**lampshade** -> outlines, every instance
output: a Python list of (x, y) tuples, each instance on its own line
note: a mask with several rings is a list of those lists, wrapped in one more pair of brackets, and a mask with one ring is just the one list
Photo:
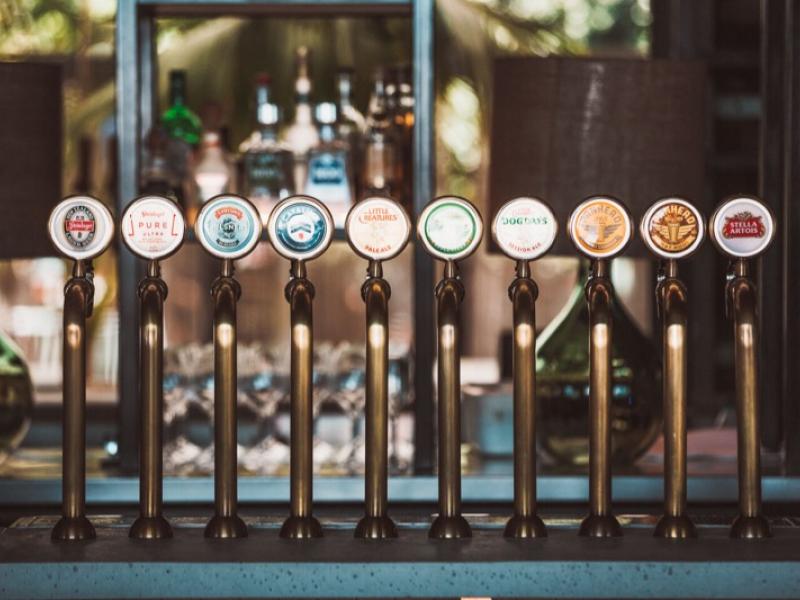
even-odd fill
[(0, 259), (56, 255), (47, 233), (48, 214), (61, 198), (62, 158), (62, 100), (61, 69), (59, 65), (39, 63), (0, 63), (0, 179)]
[[(491, 218), (505, 201), (518, 196), (536, 196), (549, 203), (563, 227), (552, 253), (571, 255), (576, 253), (563, 230), (572, 209), (588, 195), (607, 194), (618, 198), (631, 210), (636, 223), (656, 199), (669, 195), (685, 196), (707, 214), (714, 202), (704, 197), (706, 105), (706, 66), (700, 61), (512, 57), (495, 60), (489, 179)], [(649, 256), (641, 242), (636, 239), (624, 254), (630, 256)]]

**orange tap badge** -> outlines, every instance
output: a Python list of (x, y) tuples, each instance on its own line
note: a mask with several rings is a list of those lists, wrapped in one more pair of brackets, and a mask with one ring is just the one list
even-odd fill
[(685, 257), (694, 252), (702, 243), (704, 235), (704, 219), (697, 209), (687, 201), (681, 198), (673, 197), (660, 200), (649, 208), (642, 220), (641, 227), (642, 238), (651, 251), (663, 258), (672, 259)]
[(632, 233), (632, 224), (630, 216), (624, 206), (616, 200), (606, 197), (597, 197), (588, 199), (582, 203), (573, 211), (569, 224), (569, 233), (573, 242), (580, 251), (592, 258), (606, 258), (620, 253), (631, 239)]

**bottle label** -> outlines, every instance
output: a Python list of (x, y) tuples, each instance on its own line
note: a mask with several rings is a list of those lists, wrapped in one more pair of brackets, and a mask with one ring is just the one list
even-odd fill
[(534, 260), (545, 254), (552, 246), (556, 238), (558, 229), (555, 217), (549, 207), (543, 202), (534, 198), (517, 198), (508, 202), (501, 207), (495, 218), (493, 226), (494, 239), (502, 251), (511, 258), (518, 260)]
[(646, 213), (642, 221), (641, 228), (642, 237), (645, 243), (655, 254), (664, 258), (672, 259), (684, 257), (695, 251), (703, 241), (704, 225), (704, 219), (697, 209), (688, 202), (680, 198), (668, 198), (656, 202)]
[(288, 198), (282, 202), (274, 209), (269, 222), (269, 228), (270, 238), (276, 250), (286, 258), (306, 260), (316, 257), (326, 249), (332, 236), (332, 218), (326, 208), (316, 199), (305, 196), (297, 196)]
[(617, 200), (607, 197), (595, 197), (587, 200), (580, 204), (573, 212), (570, 219), (568, 231), (573, 242), (579, 250), (591, 258), (609, 258), (621, 252), (632, 238), (632, 223), (630, 215), (622, 204)]
[(774, 220), (770, 211), (764, 204), (755, 198), (747, 197), (738, 197), (727, 200), (717, 209), (712, 217), (710, 227), (710, 235), (719, 249), (731, 256), (739, 258), (753, 257), (764, 251), (771, 242), (775, 232)]
[(343, 227), (347, 213), (351, 205), (353, 196), (347, 168), (347, 159), (344, 151), (316, 153), (309, 157), (307, 182), (303, 192), (322, 201), (331, 211), (336, 227)]
[(153, 260), (164, 258), (175, 252), (181, 245), (184, 239), (185, 231), (185, 221), (182, 213), (176, 203), (167, 198), (156, 196), (148, 196), (136, 200), (127, 207), (122, 219), (122, 233), (123, 240), (131, 251), (142, 258)]
[(113, 236), (114, 226), (112, 215), (108, 209), (98, 200), (89, 196), (73, 196), (64, 200), (55, 207), (50, 216), (48, 228), (51, 239), (59, 253), (76, 260), (86, 260), (101, 254), (108, 246)]
[(253, 249), (258, 242), (261, 229), (261, 222), (257, 211), (251, 203), (239, 196), (225, 195), (212, 199), (205, 204), (198, 216), (195, 228), (198, 239), (208, 252), (220, 258), (231, 259), (238, 258), (247, 254)]
[(482, 231), (482, 224), (480, 216), (475, 208), (465, 200), (455, 197), (444, 197), (433, 201), (423, 212), (420, 218), (419, 233), (422, 240), (429, 252), (439, 258), (446, 260), (455, 260), (466, 257), (473, 252), (480, 242)]
[(264, 195), (277, 192), (285, 186), (280, 157), (274, 154), (265, 152), (246, 153), (244, 159), (246, 183), (245, 190), (248, 195), (253, 194)]
[(387, 198), (373, 197), (364, 200), (356, 204), (349, 212), (346, 222), (346, 230), (349, 243), (356, 253), (365, 258), (375, 260), (388, 260), (398, 255), (403, 249), (408, 241), (411, 229), (410, 220), (401, 206), (396, 202)]

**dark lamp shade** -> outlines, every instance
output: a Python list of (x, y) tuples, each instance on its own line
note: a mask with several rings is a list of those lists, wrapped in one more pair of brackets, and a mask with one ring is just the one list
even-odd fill
[[(707, 214), (710, 204), (705, 197), (706, 66), (704, 62), (636, 59), (526, 58), (497, 58), (494, 74), (489, 180), (491, 219), (503, 203), (516, 196), (537, 196), (551, 205), (560, 223), (560, 233), (551, 254), (572, 255), (576, 252), (564, 231), (571, 211), (585, 196), (607, 194), (619, 198), (632, 212), (636, 226), (646, 209), (661, 196), (678, 195), (687, 198)], [(624, 253), (629, 256), (650, 256), (637, 238)]]
[(47, 233), (47, 223), (50, 211), (61, 200), (62, 154), (62, 87), (61, 66), (52, 64), (0, 62), (0, 173), (0, 259), (21, 258), (56, 255)]

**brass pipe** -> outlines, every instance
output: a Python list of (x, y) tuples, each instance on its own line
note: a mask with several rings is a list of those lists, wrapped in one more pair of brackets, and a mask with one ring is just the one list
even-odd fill
[(611, 304), (613, 300), (613, 288), (608, 275), (608, 263), (604, 260), (593, 260), (592, 273), (586, 287), (586, 294), (589, 307), (590, 333), (590, 412), (589, 493), (590, 513), (581, 524), (578, 535), (590, 537), (614, 537), (622, 535), (622, 530), (611, 509), (611, 438), (610, 427), (612, 391), (612, 329)]
[(657, 288), (657, 298), (662, 320), (663, 365), (664, 377), (662, 384), (664, 419), (664, 488), (665, 492), (664, 513), (654, 531), (654, 536), (677, 539), (696, 537), (696, 528), (686, 513), (687, 483), (687, 440), (686, 417), (687, 395), (687, 339), (688, 305), (686, 288), (677, 277), (677, 263), (670, 259), (664, 266), (664, 274)]
[(439, 513), (429, 531), (429, 537), (443, 539), (471, 537), (471, 527), (461, 514), (460, 407), (460, 339), (459, 308), (464, 296), (464, 287), (459, 279), (456, 263), (447, 261), (443, 278), (436, 287), (437, 309), (437, 342), (438, 346), (437, 373), (438, 413), (438, 473)]
[(388, 442), (388, 303), (391, 293), (390, 285), (382, 276), (382, 269), (379, 261), (371, 261), (368, 278), (362, 287), (362, 296), (366, 305), (366, 374), (365, 397), (366, 455), (365, 468), (365, 516), (358, 522), (354, 537), (374, 539), (398, 537), (396, 526), (387, 513)]
[(73, 268), (73, 275), (66, 285), (64, 295), (63, 325), (63, 402), (62, 433), (63, 437), (62, 478), (62, 516), (52, 531), (51, 538), (56, 541), (92, 539), (96, 537), (95, 529), (86, 516), (85, 498), (86, 408), (86, 320), (92, 313), (94, 288), (91, 278), (91, 268), (82, 261), (76, 261)]
[(172, 537), (172, 528), (162, 514), (163, 461), (162, 456), (163, 422), (163, 305), (168, 293), (167, 286), (160, 277), (160, 269), (157, 261), (151, 261), (148, 266), (148, 274), (139, 285), (140, 311), (140, 376), (141, 412), (140, 435), (140, 488), (139, 515), (129, 531), (129, 537), (141, 539), (158, 539)]
[(737, 452), (738, 462), (739, 514), (732, 525), (731, 538), (762, 538), (771, 536), (770, 525), (761, 512), (761, 483), (757, 356), (758, 340), (756, 306), (756, 289), (749, 275), (749, 266), (746, 260), (740, 259), (733, 264), (733, 272), (726, 287), (728, 314), (733, 319), (735, 344), (735, 377), (737, 420)]
[(536, 459), (535, 354), (536, 333), (535, 324), (535, 302), (538, 295), (537, 285), (530, 277), (528, 261), (518, 261), (516, 278), (508, 290), (513, 309), (513, 389), (514, 423), (514, 514), (505, 527), (504, 536), (512, 538), (527, 538), (546, 537), (547, 533), (544, 524), (537, 514), (536, 503)]
[(237, 514), (237, 340), (236, 304), (241, 294), (240, 284), (233, 278), (233, 268), (231, 260), (224, 260), (221, 274), (212, 285), (214, 312), (213, 341), (214, 345), (214, 439), (215, 447), (214, 496), (215, 514), (206, 526), (205, 537), (218, 538), (238, 538), (247, 536), (247, 527)]
[(313, 474), (313, 339), (312, 303), (315, 291), (313, 286), (306, 276), (305, 264), (301, 261), (292, 260), (291, 278), (285, 289), (285, 296), (290, 305), (291, 337), (291, 374), (290, 477), (290, 515), (281, 527), (280, 536), (284, 538), (298, 539), (322, 537), (323, 533), (320, 524), (312, 514)]

